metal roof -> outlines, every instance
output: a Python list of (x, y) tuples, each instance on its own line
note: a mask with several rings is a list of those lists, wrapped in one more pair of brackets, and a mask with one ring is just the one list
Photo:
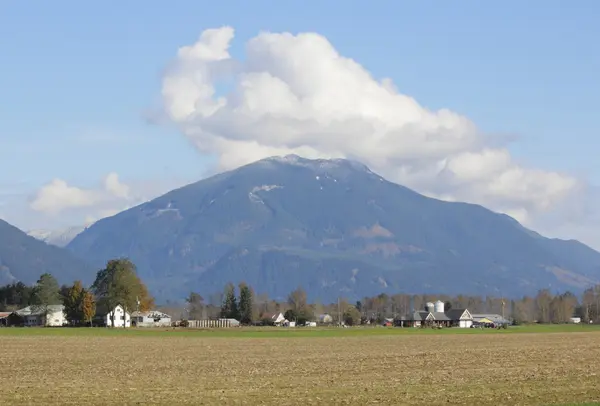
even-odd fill
[(478, 321), (482, 319), (488, 319), (495, 323), (507, 323), (510, 321), (505, 318), (504, 319), (501, 315), (495, 314), (472, 314), (473, 320)]
[(165, 313), (158, 311), (150, 311), (140, 312), (136, 311), (132, 313), (131, 312), (131, 316), (136, 317), (148, 317), (152, 318), (156, 317), (165, 318), (171, 318), (171, 316)]
[(47, 308), (47, 311), (52, 313), (61, 312), (65, 309), (63, 305), (56, 305), (40, 306), (34, 305), (32, 306), (28, 306), (25, 308), (15, 311), (14, 313), (22, 317), (32, 315), (42, 315)]
[(452, 320), (459, 320), (465, 311), (467, 311), (467, 309), (456, 308), (455, 310), (454, 308), (447, 311), (446, 310), (446, 315)]
[(430, 313), (433, 315), (434, 320), (439, 321), (449, 321), (451, 320), (445, 313), (441, 312), (434, 312)]

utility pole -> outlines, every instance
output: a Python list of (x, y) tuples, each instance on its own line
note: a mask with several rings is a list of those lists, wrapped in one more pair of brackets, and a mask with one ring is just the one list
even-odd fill
[(337, 299), (338, 305), (338, 321), (340, 328), (342, 325), (341, 314), (340, 303), (340, 299), (338, 295), (338, 301)]

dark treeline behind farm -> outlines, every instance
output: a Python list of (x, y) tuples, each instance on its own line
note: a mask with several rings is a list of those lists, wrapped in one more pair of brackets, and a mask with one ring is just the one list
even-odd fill
[[(175, 319), (203, 319), (236, 316), (243, 319), (244, 324), (265, 320), (273, 314), (281, 312), (294, 315), (296, 319), (311, 320), (318, 320), (320, 315), (330, 314), (335, 322), (350, 311), (358, 310), (362, 321), (380, 322), (387, 318), (399, 318), (406, 315), (413, 309), (423, 309), (426, 303), (438, 300), (445, 302), (447, 310), (451, 308), (466, 308), (472, 313), (491, 313), (503, 315), (517, 323), (565, 323), (570, 321), (571, 317), (580, 317), (583, 322), (600, 322), (600, 285), (589, 288), (579, 297), (569, 292), (553, 294), (550, 290), (540, 290), (536, 296), (510, 300), (503, 297), (458, 295), (454, 297), (446, 295), (424, 294), (419, 295), (399, 294), (391, 295), (383, 294), (373, 297), (366, 297), (359, 301), (351, 303), (341, 297), (338, 303), (307, 303), (306, 293), (301, 287), (292, 292), (286, 300), (272, 300), (265, 294), (255, 294), (252, 288), (243, 283), (237, 289), (230, 283), (223, 292), (205, 298), (197, 293), (192, 292), (184, 303), (167, 302), (155, 308), (169, 314)], [(21, 283), (15, 283), (0, 287), (0, 311), (12, 311), (31, 305), (34, 288)], [(60, 291), (66, 290), (64, 285)], [(240, 288), (243, 293), (239, 297)]]
[[(306, 293), (301, 287), (291, 293), (286, 300), (272, 300), (265, 294), (255, 294), (252, 290), (252, 321), (266, 320), (271, 314), (291, 312), (303, 320), (318, 320), (320, 315), (329, 314), (336, 323), (339, 317), (344, 318), (350, 308), (358, 310), (362, 321), (381, 322), (387, 318), (399, 318), (405, 316), (414, 309), (424, 309), (426, 302), (444, 301), (446, 310), (453, 308), (466, 308), (472, 313), (490, 313), (502, 315), (516, 323), (568, 323), (572, 317), (580, 317), (583, 322), (600, 322), (600, 284), (588, 289), (579, 297), (569, 292), (554, 294), (548, 290), (540, 290), (536, 296), (510, 300), (503, 297), (458, 295), (454, 297), (446, 295), (423, 294), (419, 295), (399, 294), (391, 295), (383, 294), (373, 297), (366, 297), (359, 301), (351, 303), (341, 297), (339, 302), (326, 304), (318, 302), (306, 303)], [(232, 293), (233, 285), (229, 284), (223, 293), (204, 298), (199, 294), (192, 292), (184, 304), (169, 302), (159, 307), (162, 311), (182, 319), (200, 319), (236, 316), (240, 313), (231, 312)], [(240, 284), (242, 288), (247, 288), (247, 284)]]

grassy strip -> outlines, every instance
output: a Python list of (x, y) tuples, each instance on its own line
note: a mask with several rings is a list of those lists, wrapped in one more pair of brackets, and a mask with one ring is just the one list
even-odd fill
[(260, 338), (281, 338), (340, 337), (428, 335), (486, 335), (535, 333), (600, 332), (600, 326), (576, 325), (566, 325), (542, 325), (516, 326), (498, 330), (494, 329), (462, 329), (458, 328), (434, 329), (378, 327), (332, 328), (305, 328), (249, 327), (222, 329), (154, 328), (33, 328), (0, 328), (0, 336), (124, 336), (203, 337)]

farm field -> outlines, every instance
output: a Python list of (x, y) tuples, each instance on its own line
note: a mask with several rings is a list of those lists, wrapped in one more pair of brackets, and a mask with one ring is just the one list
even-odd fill
[(373, 329), (247, 329), (200, 331), (164, 330), (58, 329), (12, 328), (0, 329), (2, 356), (0, 363), (0, 405), (41, 404), (45, 405), (64, 404), (120, 405), (131, 404), (258, 405), (473, 404), (533, 405), (590, 403), (600, 400), (600, 331), (596, 328), (578, 326), (517, 327), (502, 331), (451, 330)]

